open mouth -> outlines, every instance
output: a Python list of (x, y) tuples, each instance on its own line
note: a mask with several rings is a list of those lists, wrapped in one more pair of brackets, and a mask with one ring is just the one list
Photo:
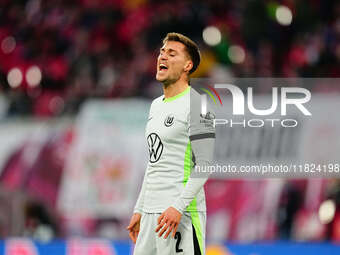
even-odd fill
[(159, 70), (162, 71), (166, 71), (168, 68), (166, 65), (162, 64), (159, 65)]

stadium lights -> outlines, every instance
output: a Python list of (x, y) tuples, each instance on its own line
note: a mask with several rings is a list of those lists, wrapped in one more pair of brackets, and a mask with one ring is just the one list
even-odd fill
[(213, 26), (208, 26), (203, 30), (203, 34), (202, 34), (204, 42), (208, 45), (210, 46), (214, 46), (218, 45), (221, 41), (222, 38), (220, 30), (217, 27)]
[(13, 68), (8, 72), (7, 76), (7, 80), (10, 86), (10, 87), (15, 88), (19, 87), (22, 82), (23, 78), (23, 76), (21, 70), (18, 68)]
[(245, 53), (244, 49), (240, 46), (236, 45), (232, 45), (228, 50), (228, 56), (231, 62), (235, 64), (239, 64), (243, 62), (244, 62), (245, 58)]
[(321, 222), (321, 223), (326, 224), (330, 223), (333, 219), (335, 214), (336, 207), (334, 201), (332, 200), (327, 200), (321, 203), (319, 210), (319, 218)]
[(33, 88), (34, 87), (38, 86), (41, 81), (42, 77), (41, 71), (39, 67), (37, 66), (32, 66), (27, 70), (26, 75), (26, 80), (29, 86)]
[(292, 22), (292, 13), (290, 9), (288, 7), (280, 5), (276, 10), (275, 15), (278, 23), (284, 26), (287, 26), (291, 24)]
[(3, 52), (3, 53), (8, 54), (12, 52), (15, 48), (16, 46), (16, 42), (14, 37), (10, 36), (9, 36), (5, 38), (4, 38), (1, 43), (1, 48)]

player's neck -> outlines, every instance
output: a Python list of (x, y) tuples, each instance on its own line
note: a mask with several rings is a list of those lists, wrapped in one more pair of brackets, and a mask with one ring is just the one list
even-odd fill
[(188, 86), (188, 81), (179, 80), (174, 83), (167, 85), (168, 86), (163, 85), (163, 88), (164, 98), (170, 98), (175, 96), (179, 94), (187, 89), (189, 85)]

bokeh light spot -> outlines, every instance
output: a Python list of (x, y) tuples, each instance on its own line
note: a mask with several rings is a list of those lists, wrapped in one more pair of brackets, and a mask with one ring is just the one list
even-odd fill
[(35, 87), (39, 85), (41, 81), (42, 77), (41, 71), (39, 67), (37, 66), (32, 66), (27, 70), (26, 75), (26, 80), (29, 86), (31, 87)]
[(214, 46), (218, 45), (221, 41), (221, 37), (222, 38), (220, 30), (217, 27), (213, 26), (208, 26), (210, 27), (206, 27), (203, 31), (203, 39), (206, 44), (210, 46)]
[(292, 18), (293, 18), (291, 10), (288, 7), (284, 6), (279, 6), (276, 10), (276, 18), (279, 24), (286, 26), (290, 25), (292, 22)]
[(231, 62), (235, 64), (239, 64), (243, 62), (244, 62), (245, 58), (245, 53), (244, 49), (240, 46), (236, 45), (232, 45), (228, 50), (228, 56)]
[(23, 76), (21, 70), (18, 68), (12, 68), (8, 73), (7, 78), (8, 84), (9, 82), (10, 87), (15, 88), (19, 87), (22, 82), (23, 78)]

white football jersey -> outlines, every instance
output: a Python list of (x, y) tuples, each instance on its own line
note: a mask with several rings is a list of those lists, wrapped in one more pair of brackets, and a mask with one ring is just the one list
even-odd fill
[[(136, 204), (135, 211), (150, 213), (161, 213), (173, 204), (180, 196), (189, 178), (195, 163), (195, 156), (192, 150), (191, 143), (191, 139), (214, 138), (215, 132), (212, 121), (208, 121), (200, 115), (200, 94), (189, 86), (185, 91), (173, 97), (165, 99), (161, 96), (152, 101), (145, 134), (149, 150), (149, 160), (145, 175), (142, 189)], [(196, 196), (184, 210), (188, 212), (206, 211), (204, 188), (202, 184)], [(193, 100), (198, 103), (193, 104)]]

